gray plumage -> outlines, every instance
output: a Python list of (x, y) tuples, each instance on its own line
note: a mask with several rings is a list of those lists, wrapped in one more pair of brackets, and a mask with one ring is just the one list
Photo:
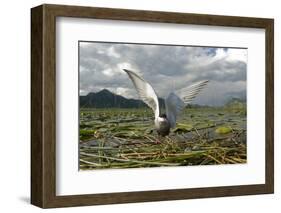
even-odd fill
[(140, 98), (145, 103), (154, 111), (155, 120), (154, 121), (156, 130), (160, 136), (164, 136), (168, 135), (170, 131), (170, 128), (174, 128), (176, 125), (176, 121), (178, 117), (186, 105), (192, 101), (201, 90), (205, 87), (208, 82), (207, 80), (201, 81), (179, 90), (178, 91), (169, 93), (165, 101), (166, 114), (160, 115), (160, 110), (159, 105), (158, 98), (155, 91), (152, 86), (141, 77), (134, 72), (126, 69), (124, 69), (133, 83)]

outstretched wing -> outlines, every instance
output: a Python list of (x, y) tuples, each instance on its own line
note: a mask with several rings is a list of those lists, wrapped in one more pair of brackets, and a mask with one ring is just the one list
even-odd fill
[(177, 95), (173, 92), (171, 92), (167, 98), (165, 100), (166, 114), (172, 128), (176, 127), (176, 122), (177, 118), (185, 106), (192, 101), (201, 90), (205, 87), (208, 82), (206, 79), (205, 81), (201, 81), (196, 83), (192, 85), (177, 91)]
[(143, 101), (154, 111), (155, 117), (156, 119), (159, 115), (159, 105), (158, 98), (154, 90), (150, 84), (148, 83), (141, 77), (132, 71), (125, 69), (123, 69), (128, 75), (132, 81), (136, 89), (138, 94), (142, 101)]
[(177, 117), (185, 106), (184, 102), (174, 93), (172, 91), (165, 100), (165, 104), (166, 110), (167, 118), (170, 124), (171, 128), (174, 128), (176, 125), (176, 121)]
[(206, 85), (207, 85), (208, 81), (209, 80), (203, 80), (205, 81), (200, 81), (195, 83), (190, 86), (184, 88), (177, 91), (178, 96), (182, 99), (185, 104), (187, 104), (191, 102)]

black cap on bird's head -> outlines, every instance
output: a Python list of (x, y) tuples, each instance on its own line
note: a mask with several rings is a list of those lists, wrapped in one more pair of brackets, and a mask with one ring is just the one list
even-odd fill
[(166, 114), (164, 113), (159, 116), (159, 117), (163, 118), (167, 118)]

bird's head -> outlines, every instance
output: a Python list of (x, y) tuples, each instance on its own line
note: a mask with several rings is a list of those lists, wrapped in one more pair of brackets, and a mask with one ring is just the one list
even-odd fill
[(167, 116), (164, 112), (163, 114), (159, 115), (159, 118), (162, 118), (159, 120), (163, 121), (166, 121), (167, 120)]
[(165, 113), (162, 114), (158, 117), (162, 118), (167, 119), (167, 117)]

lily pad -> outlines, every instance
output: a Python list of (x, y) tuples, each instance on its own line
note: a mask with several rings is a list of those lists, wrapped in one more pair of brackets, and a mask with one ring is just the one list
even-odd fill
[(172, 131), (177, 132), (187, 132), (192, 130), (193, 129), (193, 125), (189, 124), (178, 123), (176, 126), (176, 128)]
[(216, 133), (221, 134), (227, 134), (231, 132), (231, 128), (229, 127), (222, 126), (218, 128), (215, 130)]

